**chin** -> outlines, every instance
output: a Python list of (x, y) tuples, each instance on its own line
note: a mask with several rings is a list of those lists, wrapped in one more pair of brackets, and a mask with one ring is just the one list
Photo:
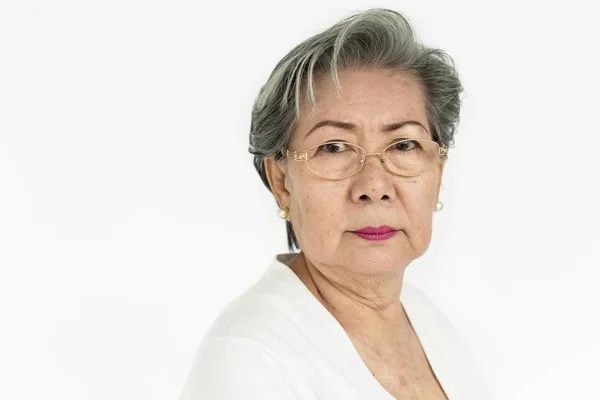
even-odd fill
[(397, 248), (387, 248), (381, 247), (368, 249), (355, 247), (352, 251), (345, 252), (345, 265), (351, 268), (352, 266), (357, 270), (359, 270), (364, 273), (379, 273), (388, 272), (401, 267), (409, 263), (411, 260), (406, 257), (406, 253), (399, 253)]

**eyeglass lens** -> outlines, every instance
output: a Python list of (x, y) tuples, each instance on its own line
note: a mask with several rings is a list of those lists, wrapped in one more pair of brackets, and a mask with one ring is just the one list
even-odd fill
[[(362, 166), (361, 162), (363, 151), (355, 145), (343, 142), (330, 142), (309, 148), (307, 162), (308, 168), (317, 174), (325, 178), (338, 179), (349, 176), (357, 172)], [(387, 167), (395, 173), (406, 176), (415, 176), (434, 166), (439, 158), (439, 148), (436, 142), (418, 139), (410, 139), (396, 142), (385, 149), (383, 154)]]

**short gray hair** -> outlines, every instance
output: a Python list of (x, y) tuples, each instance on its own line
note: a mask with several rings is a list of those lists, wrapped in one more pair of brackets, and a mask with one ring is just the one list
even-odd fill
[[(279, 61), (253, 103), (249, 140), (249, 152), (254, 155), (254, 165), (266, 187), (271, 191), (265, 171), (264, 158), (273, 156), (277, 162), (286, 162), (279, 150), (288, 147), (292, 133), (300, 117), (301, 102), (304, 98), (313, 109), (316, 105), (313, 85), (316, 77), (329, 71), (338, 93), (340, 89), (337, 70), (347, 68), (375, 68), (409, 72), (420, 82), (425, 98), (426, 113), (431, 130), (432, 139), (449, 147), (454, 146), (454, 134), (459, 121), (461, 101), (459, 95), (463, 90), (453, 59), (442, 50), (426, 47), (420, 43), (406, 17), (394, 10), (375, 8), (355, 14), (340, 21), (328, 29), (311, 37), (298, 45)], [(291, 223), (286, 221), (288, 247), (291, 252), (300, 248)]]

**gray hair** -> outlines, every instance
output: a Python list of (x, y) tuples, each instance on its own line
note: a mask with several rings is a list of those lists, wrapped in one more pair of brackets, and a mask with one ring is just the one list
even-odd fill
[[(265, 171), (264, 157), (273, 157), (278, 162), (286, 162), (279, 150), (288, 147), (292, 133), (300, 117), (300, 104), (304, 98), (314, 111), (316, 104), (313, 85), (315, 78), (329, 71), (339, 95), (340, 87), (336, 70), (347, 68), (375, 68), (409, 72), (420, 82), (425, 98), (426, 113), (431, 130), (432, 139), (449, 147), (454, 146), (454, 133), (459, 121), (461, 101), (459, 95), (463, 91), (453, 59), (442, 50), (426, 47), (419, 42), (407, 18), (394, 10), (375, 8), (345, 18), (326, 30), (311, 37), (298, 45), (279, 61), (253, 103), (249, 140), (249, 152), (254, 155), (254, 165), (266, 187), (272, 192)], [(291, 223), (286, 221), (288, 247), (291, 252), (300, 248)]]

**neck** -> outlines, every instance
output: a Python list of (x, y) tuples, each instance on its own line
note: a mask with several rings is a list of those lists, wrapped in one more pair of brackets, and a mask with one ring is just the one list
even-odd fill
[(404, 268), (387, 277), (360, 277), (347, 275), (347, 270), (341, 271), (325, 267), (316, 266), (301, 253), (294, 260), (290, 267), (302, 281), (311, 292), (338, 321), (350, 335), (365, 336), (385, 341), (400, 337), (408, 331), (410, 324), (400, 300)]

